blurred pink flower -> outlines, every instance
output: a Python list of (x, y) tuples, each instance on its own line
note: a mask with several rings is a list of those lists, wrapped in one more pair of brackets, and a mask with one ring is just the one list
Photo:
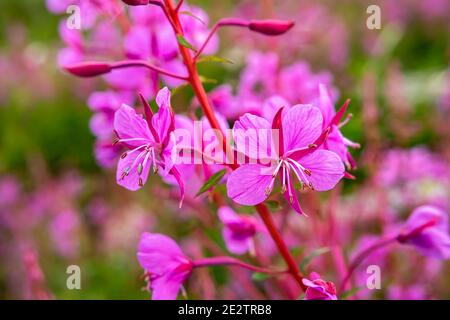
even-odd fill
[[(298, 62), (294, 64), (283, 68), (280, 64), (278, 55), (272, 52), (264, 53), (253, 51), (248, 54), (247, 59), (247, 63), (241, 74), (236, 95), (233, 95), (232, 88), (228, 85), (222, 85), (211, 91), (210, 95), (212, 104), (227, 118), (234, 119), (246, 113), (250, 113), (266, 117), (270, 122), (279, 107), (301, 103), (304, 104), (313, 104), (317, 105), (320, 101), (320, 95), (319, 84), (325, 86), (333, 102), (337, 98), (338, 94), (337, 90), (332, 86), (332, 78), (331, 74), (327, 72), (313, 73), (306, 62)], [(283, 101), (283, 105), (277, 105), (276, 110), (267, 105), (275, 96), (278, 101)]]
[(193, 264), (191, 260), (185, 256), (177, 244), (173, 240), (166, 236), (159, 234), (143, 233), (139, 243), (137, 257), (140, 264), (146, 271), (149, 278), (149, 288), (152, 292), (152, 300), (171, 300), (176, 299), (183, 282), (189, 278), (193, 269)]
[(305, 278), (302, 280), (304, 285), (308, 287), (307, 288), (305, 294), (305, 300), (337, 300), (336, 289), (334, 283), (327, 281), (322, 280), (318, 274), (314, 272), (310, 274), (310, 279)]
[(415, 209), (410, 216), (397, 239), (402, 243), (409, 244), (415, 246), (423, 255), (439, 259), (450, 259), (450, 238), (448, 226), (448, 213), (436, 207), (430, 206), (422, 206)]
[(50, 227), (50, 233), (56, 250), (61, 256), (71, 258), (75, 257), (78, 253), (79, 247), (79, 240), (77, 237), (77, 230), (80, 224), (79, 219), (77, 213), (70, 209), (68, 209), (56, 214), (56, 215), (51, 222)]
[(217, 214), (224, 225), (222, 232), (223, 237), (228, 250), (232, 253), (237, 254), (243, 254), (252, 249), (253, 243), (253, 239), (259, 227), (255, 219), (250, 216), (239, 215), (229, 207), (220, 207)]
[(425, 288), (421, 285), (399, 286), (401, 285), (390, 285), (387, 291), (387, 296), (389, 300), (423, 300), (427, 299)]

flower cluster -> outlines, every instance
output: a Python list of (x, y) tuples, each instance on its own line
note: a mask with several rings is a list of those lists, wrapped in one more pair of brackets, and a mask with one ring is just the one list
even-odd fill
[[(413, 247), (423, 256), (443, 260), (450, 259), (450, 240), (448, 231), (447, 196), (449, 168), (445, 161), (423, 149), (381, 151), (375, 148), (368, 151), (367, 157), (378, 170), (368, 187), (363, 185), (355, 192), (357, 200), (339, 197), (343, 179), (356, 179), (356, 163), (350, 150), (360, 148), (359, 144), (349, 139), (344, 127), (351, 119), (349, 98), (338, 105), (341, 96), (329, 71), (315, 72), (308, 62), (302, 60), (286, 61), (274, 49), (264, 53), (258, 45), (253, 44), (235, 86), (227, 82), (207, 91), (204, 83), (210, 83), (197, 66), (202, 62), (223, 62), (228, 60), (215, 55), (219, 47), (218, 29), (225, 27), (266, 37), (281, 36), (294, 28), (293, 20), (253, 19), (248, 13), (210, 23), (206, 12), (181, 0), (133, 0), (111, 1), (106, 4), (96, 1), (47, 1), (48, 8), (55, 13), (62, 13), (68, 4), (77, 3), (83, 13), (81, 30), (69, 29), (63, 21), (60, 26), (60, 34), (66, 46), (59, 54), (59, 63), (66, 72), (82, 78), (102, 77), (103, 89), (94, 89), (86, 101), (93, 113), (89, 127), (96, 138), (94, 153), (99, 164), (107, 168), (116, 166), (116, 184), (130, 191), (135, 191), (159, 207), (167, 200), (179, 202), (175, 210), (183, 228), (190, 230), (195, 241), (178, 243), (138, 217), (129, 224), (141, 234), (136, 255), (153, 299), (176, 299), (193, 277), (203, 277), (200, 268), (222, 266), (233, 268), (233, 279), (223, 295), (243, 297), (247, 292), (259, 292), (249, 280), (249, 272), (253, 272), (253, 281), (265, 281), (264, 290), (270, 298), (297, 298), (303, 294), (306, 300), (336, 300), (363, 281), (361, 265), (373, 262), (388, 269), (392, 252)], [(51, 233), (63, 253), (76, 251), (64, 237), (80, 227), (74, 211), (64, 207), (50, 225)], [(347, 35), (337, 19), (328, 23), (338, 29), (326, 36), (326, 47), (337, 49), (329, 58), (333, 64), (342, 65), (347, 59), (345, 42)], [(313, 27), (329, 15), (319, 7), (307, 6), (306, 22)], [(100, 201), (90, 205), (94, 225), (108, 220), (104, 203)], [(15, 203), (15, 187), (5, 183), (6, 202)], [(112, 226), (104, 237), (111, 240), (122, 219), (110, 219)], [(182, 90), (192, 103), (186, 108), (173, 96)], [(386, 294), (399, 298), (399, 288), (408, 287), (400, 283)], [(208, 281), (197, 281), (205, 294), (212, 292)], [(352, 230), (364, 229), (369, 234), (354, 240)], [(347, 259), (341, 243), (350, 243), (354, 249)], [(334, 275), (326, 268), (330, 261), (319, 256), (330, 252)], [(188, 213), (195, 217), (195, 226), (185, 223)], [(365, 110), (369, 127), (376, 115)], [(411, 296), (426, 295), (410, 285)], [(159, 175), (165, 186), (149, 177), (151, 173)], [(371, 294), (363, 290), (356, 297), (366, 297)], [(329, 196), (319, 197), (316, 192), (328, 192)], [(158, 212), (158, 219), (172, 219)], [(377, 139), (370, 135), (367, 140), (372, 143)], [(215, 229), (220, 239), (209, 233)], [(294, 30), (294, 37), (305, 30)], [(147, 191), (151, 191), (154, 197), (146, 197)], [(327, 197), (327, 206), (321, 201)]]

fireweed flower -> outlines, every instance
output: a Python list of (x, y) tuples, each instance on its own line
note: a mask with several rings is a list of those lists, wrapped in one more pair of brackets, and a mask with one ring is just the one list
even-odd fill
[(165, 173), (171, 173), (179, 184), (181, 193), (181, 199), (184, 195), (184, 187), (179, 172), (173, 167), (172, 154), (172, 149), (174, 145), (172, 133), (174, 129), (174, 115), (170, 105), (170, 92), (167, 88), (163, 88), (157, 93), (156, 102), (159, 107), (159, 111), (153, 115), (149, 105), (144, 103), (146, 116), (145, 120), (130, 107), (124, 104), (115, 114), (114, 127), (119, 139), (116, 142), (124, 145), (130, 150), (122, 154), (118, 164), (116, 178), (118, 184), (130, 190), (135, 191), (142, 187), (148, 178), (150, 167), (153, 167), (155, 174), (161, 167)]
[(218, 212), (219, 217), (224, 225), (222, 233), (227, 248), (231, 253), (238, 254), (243, 254), (252, 249), (253, 245), (253, 239), (259, 227), (255, 219), (250, 216), (239, 215), (229, 207), (221, 207)]
[(94, 154), (98, 164), (103, 167), (108, 168), (112, 167), (116, 162), (117, 157), (119, 156), (122, 149), (119, 145), (112, 145), (111, 142), (114, 136), (114, 115), (123, 103), (127, 104), (131, 104), (133, 100), (133, 95), (128, 92), (104, 91), (102, 92), (95, 92), (90, 95), (87, 103), (89, 107), (94, 113), (91, 118), (90, 123), (90, 127), (91, 131), (95, 136), (97, 140), (94, 146)]
[(448, 214), (439, 208), (432, 206), (422, 206), (415, 209), (407, 221), (403, 229), (397, 238), (400, 243), (409, 244), (415, 246), (423, 255), (439, 259), (450, 259), (450, 237), (448, 227)]
[(189, 278), (193, 269), (193, 263), (189, 258), (185, 256), (178, 245), (173, 240), (166, 236), (158, 234), (143, 233), (139, 243), (137, 257), (140, 264), (147, 272), (149, 284), (149, 288), (152, 292), (152, 300), (171, 300), (176, 299), (183, 282)]
[(416, 285), (405, 286), (395, 285), (390, 285), (387, 290), (387, 295), (389, 300), (423, 300), (427, 299), (426, 291), (423, 285), (416, 284)]
[[(164, 65), (165, 69), (177, 74), (187, 74), (186, 68), (179, 57), (178, 50), (178, 42), (171, 26), (162, 10), (151, 10), (147, 7), (143, 6), (129, 7), (130, 17), (133, 23), (130, 29), (125, 36), (124, 41), (124, 50), (128, 59), (142, 59), (155, 62), (158, 65)], [(198, 48), (206, 39), (209, 32), (207, 27), (209, 20), (208, 15), (200, 8), (183, 4), (180, 10), (183, 12), (190, 12), (190, 15), (184, 14), (180, 16), (180, 22), (183, 27), (184, 35), (188, 42)], [(158, 80), (160, 76), (169, 87), (173, 87), (181, 85), (184, 81), (152, 72), (144, 71), (149, 75), (150, 87), (158, 86)], [(215, 34), (205, 49), (207, 54), (212, 54), (218, 50), (218, 38)], [(137, 73), (143, 70), (136, 69)], [(123, 77), (118, 77), (118, 80), (123, 79)]]
[(318, 274), (313, 272), (310, 276), (310, 280), (305, 278), (302, 280), (304, 285), (307, 286), (305, 294), (305, 300), (337, 300), (336, 289), (334, 283), (327, 281), (322, 280)]
[(426, 147), (415, 147), (411, 149), (392, 149), (384, 153), (380, 169), (377, 173), (377, 181), (383, 187), (388, 188), (388, 194), (390, 201), (401, 207), (410, 208), (421, 205), (425, 203), (435, 205), (448, 211), (450, 204), (447, 191), (450, 187), (450, 166), (443, 156), (430, 152)]
[[(313, 73), (308, 64), (304, 62), (298, 62), (283, 68), (280, 66), (278, 54), (272, 53), (261, 53), (257, 51), (253, 51), (248, 54), (245, 67), (240, 75), (239, 84), (236, 95), (232, 95), (231, 88), (226, 86), (221, 86), (210, 92), (212, 97), (219, 97), (218, 101), (211, 100), (222, 114), (231, 119), (235, 119), (239, 116), (248, 113), (266, 117), (265, 107), (261, 108), (261, 104), (276, 95), (287, 101), (291, 105), (299, 103), (306, 104), (318, 104), (320, 100), (319, 84), (323, 84), (331, 95), (333, 102), (338, 95), (337, 91), (332, 85), (332, 77), (330, 73), (326, 72)], [(277, 110), (268, 113), (273, 117)], [(266, 119), (271, 121), (271, 117)]]
[[(282, 107), (276, 114), (271, 125), (266, 119), (250, 114), (243, 115), (234, 125), (233, 133), (237, 151), (252, 159), (264, 160), (264, 156), (269, 158), (271, 164), (265, 165), (260, 163), (246, 164), (233, 171), (227, 182), (227, 188), (228, 196), (236, 202), (243, 205), (255, 205), (264, 201), (271, 193), (277, 176), (279, 176), (282, 184), (282, 192), (292, 207), (299, 213), (303, 213), (296, 192), (295, 180), (299, 183), (301, 189), (308, 188), (319, 191), (326, 191), (332, 189), (344, 175), (345, 167), (336, 153), (326, 150), (317, 150), (326, 138), (327, 131), (322, 131), (323, 118), (319, 109), (310, 105), (297, 105), (284, 112)], [(269, 141), (258, 139), (258, 135), (252, 137), (251, 132), (264, 131), (270, 133)], [(274, 145), (279, 144), (278, 151)], [(278, 140), (274, 133), (278, 132)]]
[[(320, 99), (318, 105), (322, 113), (323, 119), (323, 129), (330, 127), (330, 133), (327, 139), (323, 144), (323, 148), (335, 152), (342, 160), (348, 168), (355, 168), (356, 164), (350, 153), (348, 151), (347, 147), (359, 148), (359, 144), (351, 141), (343, 136), (340, 130), (341, 127), (346, 124), (349, 118), (345, 119), (342, 123), (339, 123), (339, 119), (343, 116), (336, 117), (336, 111), (330, 95), (325, 85), (319, 83)], [(346, 100), (344, 107), (340, 109), (340, 112), (345, 112), (347, 106), (350, 100)]]
[[(210, 177), (218, 171), (224, 169), (225, 155), (223, 151), (222, 144), (217, 138), (215, 131), (211, 128), (210, 124), (206, 117), (202, 117), (199, 121), (195, 121), (183, 115), (175, 115), (175, 122), (174, 139), (176, 142), (174, 149), (176, 152), (174, 168), (176, 168), (180, 174), (183, 181), (189, 181), (189, 187), (186, 191), (186, 195), (193, 201), (200, 200), (196, 196), (198, 191)], [(226, 119), (217, 113), (216, 116), (219, 122), (222, 131), (225, 132), (229, 129)], [(170, 175), (162, 175), (165, 182), (172, 185), (178, 182)], [(226, 175), (222, 178), (226, 180)]]

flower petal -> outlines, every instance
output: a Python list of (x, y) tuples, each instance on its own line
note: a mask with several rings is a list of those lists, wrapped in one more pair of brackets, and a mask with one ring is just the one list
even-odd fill
[(331, 126), (331, 131), (327, 139), (324, 143), (323, 145), (325, 149), (333, 152), (337, 154), (345, 164), (348, 162), (347, 158), (348, 150), (347, 152), (347, 147), (344, 142), (344, 138), (339, 129), (337, 126)]
[[(142, 169), (142, 172), (139, 176), (138, 169), (138, 164), (143, 162), (145, 156), (140, 156), (137, 162), (136, 159), (140, 154), (139, 150), (134, 152), (119, 160), (116, 175), (116, 180), (119, 185), (131, 191), (135, 191), (141, 188), (139, 181), (141, 179), (143, 185), (147, 180), (148, 176), (151, 165), (151, 159), (149, 158), (146, 164)], [(124, 173), (128, 171), (128, 174), (124, 174)]]
[(307, 177), (312, 184), (315, 190), (320, 191), (326, 191), (331, 189), (343, 178), (345, 169), (343, 164), (338, 155), (333, 152), (325, 150), (318, 150), (303, 157), (298, 161), (302, 166), (310, 171), (311, 175)]
[(166, 272), (166, 270), (175, 268), (179, 263), (176, 257), (185, 257), (181, 249), (175, 241), (165, 235), (159, 234), (154, 234), (145, 232), (141, 236), (138, 248), (137, 258), (142, 268), (156, 274), (162, 274)]
[(296, 105), (286, 111), (286, 112), (283, 118), (283, 130), (285, 153), (293, 149), (305, 147), (314, 142), (320, 135), (322, 131), (322, 125), (323, 119), (320, 111), (318, 108), (311, 105)]
[[(151, 135), (147, 124), (145, 120), (139, 115), (138, 115), (134, 109), (127, 105), (123, 104), (115, 113), (114, 118), (114, 128), (118, 135), (120, 139), (126, 139), (141, 138), (145, 139), (149, 142), (154, 141)], [(136, 147), (144, 144), (146, 142), (141, 140), (135, 141), (130, 141), (125, 144)]]
[(318, 106), (321, 111), (323, 118), (323, 128), (324, 128), (329, 125), (335, 113), (335, 109), (333, 104), (329, 93), (327, 89), (323, 84), (319, 84), (320, 99), (319, 102)]
[(252, 159), (266, 159), (271, 157), (272, 143), (271, 124), (264, 118), (247, 113), (239, 118), (239, 120), (235, 122), (233, 129), (233, 136), (236, 148), (240, 153), (244, 154)]
[(236, 237), (236, 236), (233, 232), (233, 231), (225, 227), (222, 232), (222, 235), (225, 241), (226, 246), (228, 251), (234, 254), (239, 255), (246, 253), (249, 250), (251, 242), (251, 237)]
[(184, 279), (179, 279), (179, 276), (175, 277), (170, 273), (169, 273), (159, 277), (153, 279), (150, 284), (152, 295), (152, 300), (176, 300), (181, 287), (182, 283)]
[(236, 202), (243, 205), (255, 205), (264, 201), (267, 197), (266, 190), (271, 192), (272, 188), (267, 190), (272, 179), (272, 175), (269, 167), (256, 164), (251, 164), (240, 167), (233, 172), (232, 172), (227, 182), (227, 195)]
[(152, 122), (153, 126), (158, 134), (159, 142), (165, 143), (174, 127), (174, 116), (171, 109), (170, 104), (170, 93), (169, 88), (165, 87), (159, 91), (156, 98), (156, 103), (158, 104), (159, 108), (158, 112), (154, 114), (152, 118)]
[[(292, 178), (288, 179), (290, 180), (286, 180), (287, 182), (287, 189), (284, 193), (284, 196), (286, 200), (297, 213), (307, 216), (307, 215), (302, 209), (299, 202), (298, 198)], [(281, 174), (281, 179), (284, 181), (283, 175), (285, 174), (283, 170)]]

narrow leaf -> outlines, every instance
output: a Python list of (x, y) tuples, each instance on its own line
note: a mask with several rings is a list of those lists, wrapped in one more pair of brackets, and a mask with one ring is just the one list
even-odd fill
[(181, 11), (180, 14), (182, 14), (192, 17), (200, 22), (204, 25), (206, 25), (206, 23), (199, 17), (193, 14), (192, 12), (188, 11)]
[(185, 47), (190, 49), (194, 51), (198, 51), (181, 35), (177, 35), (177, 39), (178, 43)]
[(224, 169), (219, 171), (210, 177), (206, 183), (202, 186), (196, 195), (196, 197), (197, 197), (202, 194), (209, 190), (213, 187), (219, 183), (225, 174), (226, 173), (226, 169)]
[(200, 80), (202, 83), (211, 84), (216, 84), (217, 82), (217, 80), (215, 79), (207, 78), (203, 76), (200, 76)]
[(208, 56), (203, 56), (197, 60), (198, 63), (207, 62), (214, 62), (221, 63), (234, 64), (234, 62), (232, 60), (225, 58), (217, 56), (211, 55), (206, 55)]
[(272, 200), (269, 200), (265, 201), (265, 203), (269, 208), (271, 210), (275, 211), (280, 209), (280, 203), (278, 201)]

